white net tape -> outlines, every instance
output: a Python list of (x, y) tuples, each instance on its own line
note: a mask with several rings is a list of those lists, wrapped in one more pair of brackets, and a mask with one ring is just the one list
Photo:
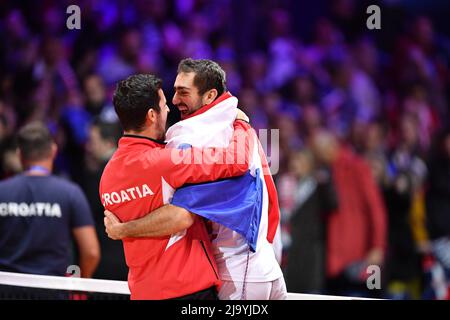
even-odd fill
[[(87, 279), (75, 277), (69, 277), (47, 276), (5, 272), (0, 272), (0, 285), (16, 286), (25, 287), (47, 289), (92, 292), (129, 295), (130, 293), (127, 282), (123, 281), (92, 279)], [(339, 296), (293, 293), (288, 293), (287, 300), (375, 300), (373, 299)]]

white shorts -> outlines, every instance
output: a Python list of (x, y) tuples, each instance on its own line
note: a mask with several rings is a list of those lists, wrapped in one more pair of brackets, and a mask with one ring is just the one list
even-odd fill
[(222, 281), (222, 285), (220, 290), (218, 294), (220, 300), (287, 300), (287, 291), (285, 282), (283, 276), (273, 281), (267, 282), (247, 282), (245, 291), (246, 291), (245, 297), (242, 297), (243, 289), (243, 282), (235, 281)]

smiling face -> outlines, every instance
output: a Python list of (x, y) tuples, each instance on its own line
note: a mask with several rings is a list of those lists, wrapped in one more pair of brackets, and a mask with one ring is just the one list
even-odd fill
[(192, 72), (187, 73), (181, 72), (177, 76), (175, 81), (174, 88), (175, 93), (172, 101), (181, 113), (182, 118), (183, 118), (193, 113), (199, 109), (204, 105), (203, 96), (199, 94), (198, 88), (194, 84), (194, 80), (196, 73)]

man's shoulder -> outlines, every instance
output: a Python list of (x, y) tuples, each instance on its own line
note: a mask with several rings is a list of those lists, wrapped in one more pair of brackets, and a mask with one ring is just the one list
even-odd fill
[(63, 177), (55, 176), (56, 175), (51, 175), (47, 177), (50, 184), (59, 190), (72, 190), (70, 191), (81, 189), (79, 185)]
[(133, 150), (133, 152), (116, 152), (113, 156), (108, 162), (104, 168), (102, 175), (114, 173), (117, 173), (117, 170), (127, 170), (136, 169), (136, 170), (148, 168), (154, 166), (161, 167), (162, 162), (167, 159), (167, 156), (170, 156), (171, 148), (146, 148), (139, 150)]
[(21, 174), (15, 176), (9, 177), (3, 180), (0, 180), (0, 188), (3, 188), (11, 186), (16, 184), (22, 180), (23, 179), (23, 175), (19, 175)]
[(76, 192), (81, 189), (77, 184), (64, 178), (53, 175), (45, 176), (33, 177), (22, 174), (19, 174), (15, 176), (2, 181), (0, 181), (0, 189), (7, 190), (21, 190), (21, 189), (31, 185), (37, 187), (34, 189), (45, 191), (46, 193), (50, 192), (54, 192), (55, 196), (60, 195), (68, 194), (72, 195)]

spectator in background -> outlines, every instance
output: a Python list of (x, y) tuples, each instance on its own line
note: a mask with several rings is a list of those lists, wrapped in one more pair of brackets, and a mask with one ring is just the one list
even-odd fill
[(95, 270), (100, 257), (100, 251), (93, 223), (92, 215), (85, 197), (80, 188), (72, 183), (56, 177), (52, 175), (53, 161), (57, 152), (57, 148), (48, 130), (42, 123), (32, 123), (22, 128), (18, 135), (18, 145), (21, 161), (25, 172), (12, 178), (0, 182), (0, 270), (4, 271), (59, 276), (64, 276), (69, 265), (71, 265), (72, 239), (76, 242), (79, 253), (79, 264), (82, 277), (91, 277)]
[(8, 134), (7, 129), (7, 121), (6, 117), (2, 114), (0, 114), (0, 150), (2, 145), (3, 145), (7, 138)]
[(87, 112), (89, 112), (91, 116), (96, 117), (100, 117), (101, 120), (107, 122), (118, 122), (118, 119), (111, 102), (107, 95), (106, 88), (104, 84), (103, 80), (99, 75), (95, 74), (91, 74), (86, 77), (83, 81), (83, 89), (85, 97), (85, 103)]
[(8, 178), (22, 172), (22, 168), (19, 157), (17, 153), (17, 147), (12, 139), (7, 139), (2, 145), (0, 151), (0, 170), (1, 168), (0, 177), (1, 179)]
[(430, 172), (428, 180), (429, 186), (426, 194), (427, 216), (427, 224), (432, 248), (432, 252), (434, 256), (444, 269), (447, 286), (447, 299), (449, 299), (450, 285), (450, 131), (448, 130), (440, 134), (436, 142), (429, 164)]
[[(392, 152), (388, 160), (387, 173), (387, 180), (384, 185), (384, 193), (387, 206), (389, 223), (388, 232), (388, 253), (386, 261), (386, 277), (388, 288), (387, 292), (390, 298), (401, 299), (420, 298), (420, 283), (421, 271), (419, 251), (419, 243), (414, 236), (424, 231), (424, 209), (419, 211), (420, 202), (422, 198), (423, 186), (427, 171), (425, 163), (419, 156), (419, 146), (418, 123), (415, 117), (409, 114), (404, 114), (401, 120), (400, 137), (397, 147)], [(421, 241), (425, 240), (423, 236)]]
[(409, 115), (411, 117), (415, 118), (418, 141), (414, 147), (418, 149), (416, 151), (422, 152), (429, 149), (431, 142), (431, 138), (440, 126), (439, 116), (434, 108), (430, 103), (424, 86), (420, 84), (414, 84), (409, 88), (408, 93), (403, 102), (404, 113)]
[(328, 289), (331, 294), (345, 295), (360, 294), (369, 295), (364, 278), (359, 277), (368, 275), (365, 273), (367, 265), (375, 265), (382, 267), (386, 245), (386, 215), (383, 203), (369, 166), (358, 156), (347, 147), (339, 145), (336, 138), (328, 132), (323, 130), (314, 133), (310, 140), (311, 147), (315, 155), (320, 162), (330, 167), (333, 184), (336, 189), (338, 208), (329, 215), (327, 231), (327, 263)]
[(0, 180), (14, 175), (21, 172), (22, 169), (19, 158), (16, 151), (16, 146), (13, 140), (12, 134), (15, 124), (15, 115), (13, 110), (2, 101), (0, 99)]
[(310, 293), (324, 293), (326, 276), (326, 226), (325, 214), (336, 208), (336, 196), (330, 180), (327, 176), (314, 174), (314, 164), (312, 155), (307, 149), (292, 155), (290, 166), (290, 170), (297, 181), (294, 192), (294, 202), (293, 209), (290, 213), (290, 223), (291, 245), (288, 250), (286, 274), (287, 287), (289, 292)]
[(97, 72), (105, 81), (109, 85), (110, 85), (138, 71), (139, 55), (142, 48), (142, 36), (140, 31), (136, 29), (127, 29), (122, 31), (119, 37), (119, 42), (117, 48), (106, 46), (100, 51), (100, 62), (98, 66)]
[(269, 88), (270, 79), (267, 77), (268, 59), (266, 55), (262, 52), (254, 52), (246, 56), (245, 61), (245, 65), (248, 67), (243, 70), (243, 87), (252, 87), (260, 94), (265, 93)]
[(102, 257), (93, 278), (117, 280), (126, 280), (128, 272), (123, 251), (123, 245), (119, 242), (110, 240), (104, 231), (104, 226), (103, 222), (104, 214), (104, 209), (102, 204), (99, 199), (98, 194), (100, 179), (104, 169), (107, 163), (117, 148), (117, 143), (120, 137), (121, 133), (119, 125), (115, 123), (105, 123), (100, 120), (96, 120), (91, 126), (89, 132), (89, 136), (86, 148), (86, 153), (83, 174), (81, 181), (81, 185), (85, 193), (94, 217), (95, 225), (99, 240), (102, 254)]
[(324, 96), (321, 102), (327, 121), (327, 127), (341, 139), (346, 138), (350, 131), (351, 125), (356, 118), (358, 113), (358, 106), (351, 92), (351, 87), (354, 71), (354, 64), (345, 51), (339, 51), (333, 54), (333, 57), (326, 61), (326, 65), (331, 78), (331, 84), (330, 88)]
[(279, 89), (295, 76), (297, 70), (296, 57), (296, 52), (298, 45), (298, 38), (293, 37), (292, 33), (289, 13), (286, 10), (278, 8), (270, 12), (268, 25), (270, 41), (268, 47), (269, 54), (267, 75), (270, 80), (269, 85), (269, 89)]

